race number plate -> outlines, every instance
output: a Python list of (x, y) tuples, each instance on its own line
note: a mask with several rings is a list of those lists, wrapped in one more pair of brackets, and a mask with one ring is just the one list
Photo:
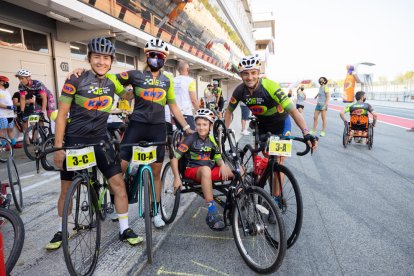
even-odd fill
[(39, 120), (40, 116), (38, 115), (30, 115), (28, 119), (28, 122), (32, 124), (34, 124), (38, 122), (39, 122)]
[(143, 164), (148, 164), (152, 163), (156, 161), (156, 148), (155, 146), (147, 147), (143, 147), (135, 146), (134, 145), (133, 150), (132, 164), (142, 165)]
[(269, 155), (285, 156), (290, 157), (291, 155), (292, 144), (292, 140), (282, 140), (277, 136), (271, 136), (269, 140)]
[(67, 150), (66, 153), (66, 158), (67, 170), (69, 171), (73, 171), (85, 169), (95, 166), (96, 166), (96, 160), (94, 151), (94, 147), (87, 147), (85, 148), (73, 150)]

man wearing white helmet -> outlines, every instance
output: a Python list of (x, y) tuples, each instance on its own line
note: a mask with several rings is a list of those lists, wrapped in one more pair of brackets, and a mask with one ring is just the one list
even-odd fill
[[(226, 127), (230, 126), (232, 119), (232, 113), (240, 102), (244, 103), (258, 119), (259, 123), (259, 134), (261, 135), (269, 132), (276, 135), (289, 135), (291, 130), (289, 114), (293, 119), (302, 132), (309, 145), (315, 150), (317, 146), (317, 142), (314, 136), (310, 135), (305, 121), (288, 96), (282, 89), (279, 84), (266, 78), (259, 78), (261, 63), (258, 55), (244, 57), (240, 61), (238, 67), (239, 72), (242, 79), (243, 83), (236, 87), (224, 116)], [(277, 193), (276, 187), (272, 190)], [(281, 164), (284, 159), (280, 158)], [(278, 200), (276, 193), (275, 201)]]

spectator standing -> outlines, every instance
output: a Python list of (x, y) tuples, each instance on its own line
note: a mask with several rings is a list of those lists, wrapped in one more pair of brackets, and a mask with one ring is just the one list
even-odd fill
[[(189, 64), (185, 61), (181, 60), (178, 64), (178, 70), (180, 75), (174, 78), (174, 91), (176, 96), (176, 100), (177, 104), (181, 111), (186, 121), (191, 128), (191, 129), (195, 129), (195, 125), (193, 113), (193, 109), (198, 111), (198, 106), (195, 80), (189, 76)], [(175, 123), (179, 129), (183, 129), (179, 123)]]
[(222, 90), (218, 85), (219, 85), (219, 82), (216, 80), (213, 81), (213, 86), (212, 93), (215, 97), (215, 101), (216, 109), (218, 113), (220, 118), (222, 118), (222, 115), (221, 115), (224, 105), (224, 100)]
[(250, 131), (247, 130), (246, 126), (249, 119), (250, 113), (250, 109), (242, 102), (240, 102), (241, 114), (241, 123), (242, 127), (241, 134), (244, 135), (250, 135)]
[(306, 99), (306, 95), (304, 91), (304, 87), (303, 85), (299, 87), (296, 92), (297, 96), (296, 101), (296, 107), (299, 112), (302, 113), (304, 108), (304, 102)]
[[(0, 76), (0, 136), (6, 137), (6, 131), (13, 147), (16, 145), (16, 140), (14, 134), (14, 108), (10, 93), (7, 89), (9, 86), (9, 79), (4, 76)], [(4, 146), (6, 145), (1, 145)]]
[(322, 122), (322, 128), (320, 132), (320, 136), (322, 137), (326, 135), (326, 114), (328, 107), (328, 103), (330, 95), (328, 86), (327, 85), (328, 81), (326, 77), (320, 77), (319, 80), (320, 88), (318, 93), (315, 97), (316, 100), (317, 98), (317, 102), (314, 113), (314, 121), (312, 130), (310, 132), (311, 135), (315, 135), (316, 129), (318, 125), (318, 120), (319, 114), (321, 114)]

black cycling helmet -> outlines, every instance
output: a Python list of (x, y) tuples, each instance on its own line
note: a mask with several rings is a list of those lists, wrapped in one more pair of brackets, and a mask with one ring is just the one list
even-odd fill
[(115, 57), (115, 52), (116, 50), (112, 42), (108, 39), (104, 37), (97, 37), (99, 38), (94, 38), (89, 41), (88, 46), (88, 56), (92, 53), (102, 54), (105, 55), (109, 55), (113, 57)]

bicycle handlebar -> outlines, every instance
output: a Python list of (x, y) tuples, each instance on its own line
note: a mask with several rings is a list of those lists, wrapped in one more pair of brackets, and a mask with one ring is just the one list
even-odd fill
[[(301, 142), (305, 144), (306, 148), (304, 151), (295, 153), (299, 156), (303, 156), (309, 153), (310, 150), (312, 155), (313, 151), (311, 151), (311, 147), (310, 147), (305, 139), (301, 137), (280, 135), (274, 135), (269, 132), (265, 134), (260, 136), (260, 142), (267, 142), (268, 138), (271, 136), (278, 136), (280, 139), (285, 140), (293, 140)], [(265, 148), (261, 145), (258, 150), (259, 151), (265, 150), (263, 149)], [(318, 140), (318, 137), (315, 137), (315, 140)]]
[(164, 141), (152, 142), (144, 141), (140, 141), (136, 143), (121, 144), (120, 146), (121, 148), (126, 147), (138, 146), (143, 147), (157, 146), (161, 145), (165, 145), (167, 143)]

